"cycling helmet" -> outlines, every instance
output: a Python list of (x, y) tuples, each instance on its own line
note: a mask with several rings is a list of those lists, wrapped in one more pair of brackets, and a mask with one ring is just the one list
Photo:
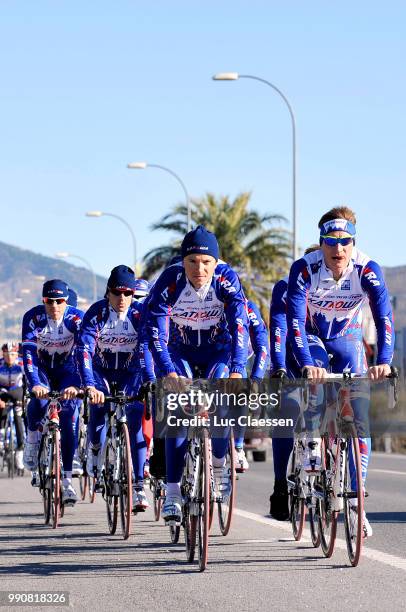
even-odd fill
[(135, 280), (135, 284), (134, 297), (138, 298), (142, 298), (147, 296), (149, 293), (151, 288), (151, 284), (146, 280), (141, 278), (139, 278)]
[(19, 349), (19, 344), (18, 342), (10, 341), (11, 342), (7, 342), (2, 345), (2, 351), (12, 353), (17, 353), (18, 355)]

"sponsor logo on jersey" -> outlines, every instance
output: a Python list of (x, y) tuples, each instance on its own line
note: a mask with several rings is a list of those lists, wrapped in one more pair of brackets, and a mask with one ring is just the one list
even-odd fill
[(301, 335), (299, 323), (298, 319), (294, 319), (293, 318), (292, 323), (294, 334), (295, 342), (298, 348), (304, 348), (302, 336)]
[(222, 276), (220, 276), (219, 281), (221, 286), (229, 293), (236, 293), (236, 288), (232, 286), (232, 284), (229, 280)]
[(380, 282), (377, 277), (376, 273), (370, 268), (366, 267), (363, 274), (373, 286), (380, 286)]
[(348, 280), (344, 280), (341, 284), (341, 289), (344, 290), (351, 290), (351, 283), (349, 279)]

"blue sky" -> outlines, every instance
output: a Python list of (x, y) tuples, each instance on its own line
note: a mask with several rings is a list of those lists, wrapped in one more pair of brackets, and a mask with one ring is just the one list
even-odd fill
[(288, 112), (281, 99), (269, 87), (247, 79), (229, 83), (214, 83), (210, 76), (223, 70), (259, 76), (277, 85), (291, 101), (297, 120), (298, 158), (297, 198), (299, 242), (303, 247), (317, 239), (317, 220), (332, 205), (347, 203), (358, 215), (359, 247), (385, 266), (406, 265), (404, 230), (406, 109), (405, 44), (406, 3), (397, 2), (262, 1), (205, 2), (195, 1), (47, 1), (2, 0), (0, 7), (0, 98), (1, 120), (0, 163), (1, 240), (48, 255), (62, 249), (88, 258), (98, 273), (106, 274), (116, 263), (132, 263), (130, 234), (116, 219), (87, 219), (84, 211), (98, 209), (125, 216), (136, 234), (139, 255), (169, 239), (167, 235), (149, 231), (150, 225), (184, 197), (175, 179), (160, 170), (130, 171), (125, 168), (128, 161), (144, 160), (171, 168), (181, 176), (192, 196), (199, 197), (208, 191), (233, 197), (243, 190), (252, 191), (252, 206), (260, 211), (283, 214), (291, 221), (291, 127)]

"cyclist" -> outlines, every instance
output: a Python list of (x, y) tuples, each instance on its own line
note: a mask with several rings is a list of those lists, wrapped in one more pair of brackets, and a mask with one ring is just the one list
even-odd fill
[[(263, 379), (269, 362), (269, 340), (267, 327), (262, 317), (258, 306), (250, 300), (247, 300), (247, 309), (249, 324), (249, 347), (248, 351), (249, 357), (254, 357), (250, 375), (251, 380), (258, 383)], [(249, 464), (246, 458), (243, 446), (245, 428), (238, 426), (234, 427), (236, 456), (238, 466), (235, 471), (242, 473), (249, 469)]]
[[(140, 321), (144, 305), (133, 299), (136, 283), (133, 270), (125, 265), (119, 265), (112, 270), (107, 283), (106, 297), (91, 306), (84, 317), (81, 335), (78, 344), (78, 359), (83, 383), (89, 395), (91, 404), (88, 428), (90, 441), (88, 464), (88, 473), (93, 474), (100, 464), (101, 435), (104, 427), (106, 410), (103, 399), (109, 392), (111, 386), (115, 385), (118, 391), (123, 391), (130, 396), (137, 395), (142, 382), (141, 364), (138, 350)], [(143, 403), (135, 401), (126, 406), (135, 481), (133, 488), (133, 511), (145, 511), (149, 506), (144, 489), (144, 465), (146, 458), (146, 444), (142, 430)], [(143, 355), (146, 370), (150, 372), (152, 368), (152, 359), (148, 350), (144, 350)]]
[(4, 448), (5, 424), (7, 415), (5, 410), (7, 401), (12, 400), (14, 407), (14, 417), (17, 445), (15, 453), (15, 463), (18, 470), (23, 470), (24, 424), (22, 414), (23, 384), (23, 368), (18, 362), (19, 350), (19, 346), (17, 342), (7, 342), (2, 345), (3, 359), (0, 364), (0, 454)]
[[(197, 368), (207, 378), (241, 378), (245, 376), (248, 344), (248, 322), (245, 297), (237, 274), (227, 263), (219, 262), (219, 247), (215, 235), (200, 225), (186, 235), (181, 243), (182, 263), (175, 263), (164, 270), (155, 283), (148, 300), (146, 330), (155, 362), (157, 375), (166, 379), (176, 379), (180, 377), (193, 378), (193, 369)], [(165, 520), (181, 521), (181, 500), (180, 484), (187, 442), (186, 434), (166, 439), (167, 495), (161, 514)], [(228, 440), (225, 434), (223, 438), (212, 438), (213, 464), (217, 484), (221, 488)]]
[[(287, 296), (287, 313), (288, 331), (294, 355), (301, 369), (306, 369), (310, 378), (317, 383), (321, 382), (327, 370), (315, 364), (310, 353), (305, 329), (320, 338), (325, 346), (326, 354), (331, 355), (331, 370), (338, 373), (349, 367), (355, 373), (367, 373), (370, 380), (380, 380), (390, 373), (394, 342), (394, 328), (390, 300), (381, 269), (378, 264), (355, 247), (356, 221), (354, 212), (346, 207), (336, 207), (324, 214), (319, 221), (320, 237), (320, 250), (306, 255), (293, 264), (290, 272)], [(362, 306), (368, 298), (377, 330), (378, 340), (377, 365), (367, 368), (362, 335)], [(369, 398), (359, 389), (352, 385), (350, 396), (356, 422), (367, 423)], [(304, 467), (313, 462), (320, 463), (320, 439), (310, 440), (305, 450)], [(365, 482), (371, 445), (370, 438), (360, 438), (360, 446), (363, 482)], [(366, 536), (372, 535), (372, 529), (364, 515), (364, 532)], [(356, 502), (352, 506), (356, 513)], [(354, 469), (351, 477), (355, 479)]]
[[(282, 379), (286, 376), (290, 378), (300, 377), (301, 373), (293, 354), (289, 343), (287, 339), (286, 300), (288, 281), (288, 275), (275, 284), (273, 289), (270, 310), (270, 324), (271, 378)], [(272, 445), (274, 477), (274, 490), (270, 497), (270, 515), (277, 520), (287, 520), (289, 515), (287, 481), (286, 477), (289, 458), (293, 447), (293, 427), (290, 431), (276, 427), (273, 431)], [(282, 405), (285, 416), (291, 418), (295, 423), (300, 411), (300, 395), (296, 389), (282, 393)], [(308, 336), (309, 347), (313, 358), (322, 364), (326, 365), (324, 347), (319, 339), (314, 336)], [(305, 255), (319, 249), (319, 245), (312, 245), (305, 250)]]
[[(33, 472), (37, 469), (39, 444), (41, 435), (39, 428), (46, 412), (48, 390), (64, 392), (59, 416), (61, 431), (61, 452), (64, 472), (62, 486), (62, 503), (73, 504), (77, 501), (77, 496), (72, 484), (72, 463), (75, 445), (74, 425), (76, 418), (77, 403), (75, 399), (80, 383), (74, 352), (82, 321), (82, 312), (75, 307), (67, 305), (68, 295), (68, 285), (59, 278), (44, 282), (42, 294), (44, 304), (36, 306), (24, 314), (22, 328), (24, 370), (30, 390), (36, 397), (30, 400), (27, 407), (28, 432), (24, 455), (24, 465)], [(37, 484), (34, 478), (33, 484)]]

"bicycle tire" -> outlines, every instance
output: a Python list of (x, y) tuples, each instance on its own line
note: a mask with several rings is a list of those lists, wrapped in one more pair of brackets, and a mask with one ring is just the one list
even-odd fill
[(15, 452), (14, 431), (13, 424), (11, 420), (9, 413), (7, 416), (5, 428), (5, 437), (4, 435), (5, 442), (8, 438), (7, 446), (5, 445), (5, 451), (7, 447), (7, 463), (8, 478), (14, 479), (15, 471)]
[(198, 476), (199, 506), (197, 531), (198, 533), (198, 553), (199, 571), (205, 571), (208, 561), (208, 550), (210, 514), (210, 507), (211, 503), (210, 494), (211, 485), (210, 468), (210, 457), (208, 433), (204, 429), (201, 443), (202, 459)]
[(294, 474), (295, 482), (295, 486), (289, 492), (289, 504), (290, 518), (293, 534), (296, 541), (300, 541), (303, 533), (306, 507), (304, 498), (300, 497), (300, 468), (297, 467), (296, 454), (296, 444), (294, 444), (292, 462), (292, 474)]
[(132, 466), (131, 451), (128, 427), (126, 423), (123, 423), (120, 428), (119, 438), (120, 442), (120, 458), (119, 481), (120, 514), (123, 538), (125, 541), (129, 537), (131, 528), (132, 506)]
[[(102, 473), (104, 482), (104, 495), (106, 506), (107, 520), (109, 532), (112, 536), (116, 533), (118, 518), (118, 495), (114, 495), (114, 486), (113, 477), (115, 469), (116, 459), (116, 452), (110, 439), (106, 442), (105, 453), (103, 462), (104, 468)], [(95, 483), (94, 481), (92, 495), (93, 495)]]
[[(344, 484), (344, 523), (348, 557), (353, 568), (358, 565), (361, 556), (363, 543), (363, 490), (361, 460), (358, 438), (351, 437), (346, 440), (347, 451), (345, 457)], [(351, 524), (351, 512), (355, 512), (350, 501), (355, 493), (356, 494), (357, 504), (357, 517), (355, 530)], [(350, 470), (350, 452), (352, 454), (356, 475), (356, 491), (352, 490)]]
[(51, 463), (52, 467), (51, 488), (52, 498), (52, 528), (55, 529), (58, 525), (61, 512), (61, 472), (60, 449), (60, 432), (57, 427), (52, 434), (52, 459)]
[(231, 493), (227, 503), (220, 501), (218, 503), (218, 514), (220, 530), (223, 536), (226, 536), (229, 532), (231, 526), (236, 493), (236, 482), (235, 461), (234, 438), (233, 432), (231, 431), (226, 459), (226, 468), (228, 469), (231, 482)]
[(171, 543), (175, 544), (178, 543), (180, 535), (180, 525), (169, 525)]
[(184, 506), (183, 515), (183, 521), (185, 540), (186, 553), (186, 557), (188, 562), (193, 562), (194, 560), (196, 547), (197, 527), (197, 515), (190, 515), (189, 511), (190, 507), (189, 502)]
[(319, 482), (323, 497), (320, 501), (319, 528), (321, 539), (321, 547), (323, 554), (326, 558), (330, 558), (334, 551), (337, 531), (338, 513), (332, 507), (333, 485), (336, 476), (337, 464), (336, 458), (333, 455), (330, 447), (332, 439), (328, 435), (322, 438), (321, 451), (321, 468)]
[(50, 477), (46, 475), (46, 471), (48, 459), (48, 435), (42, 435), (39, 448), (38, 457), (38, 473), (40, 485), (40, 492), (43, 498), (44, 522), (46, 526), (50, 523), (51, 515), (51, 502), (50, 481)]

